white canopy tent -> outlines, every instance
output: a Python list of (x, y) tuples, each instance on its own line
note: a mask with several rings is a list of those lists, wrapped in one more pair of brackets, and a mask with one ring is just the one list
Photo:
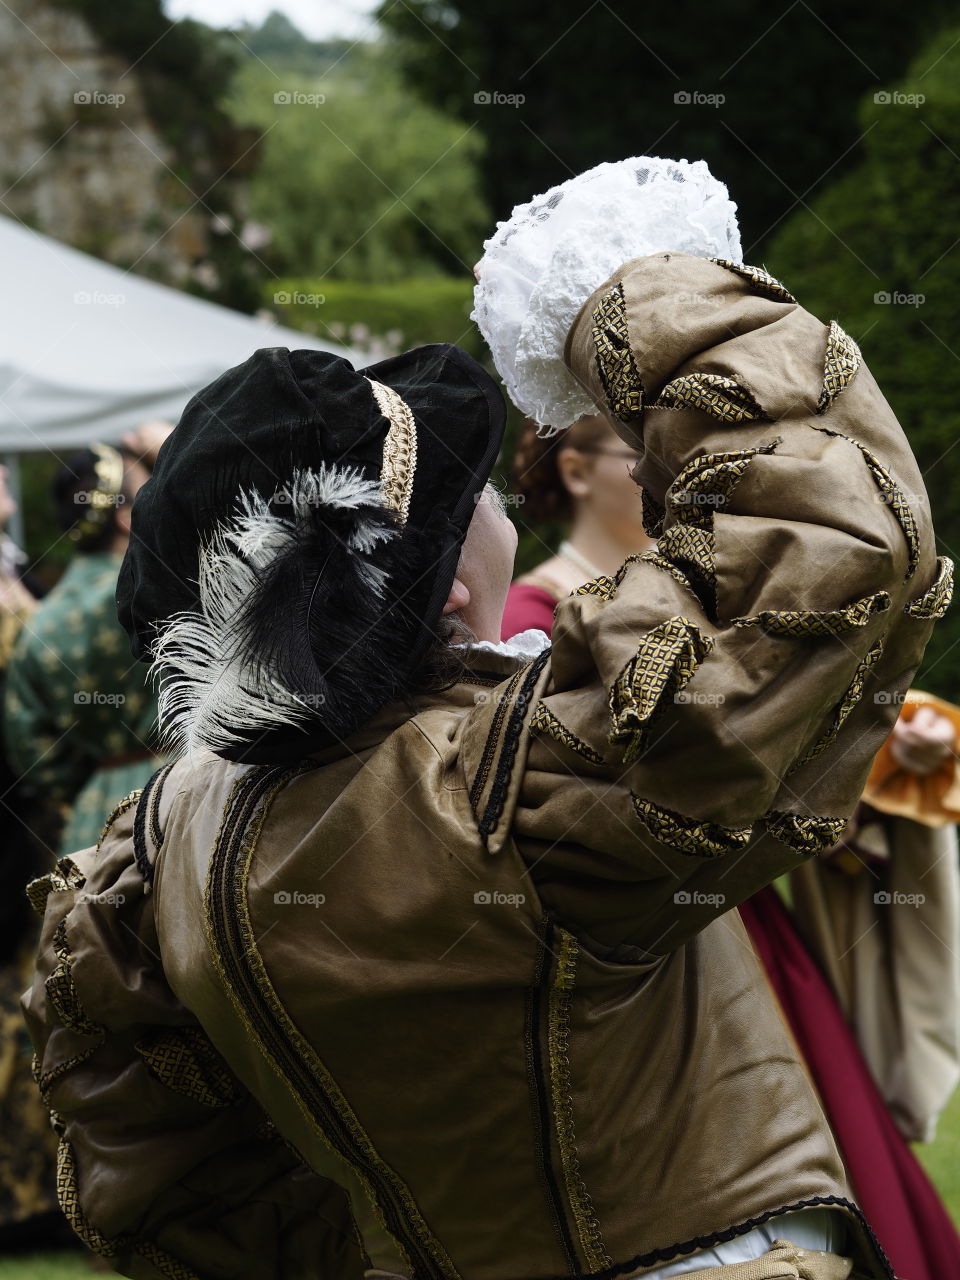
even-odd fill
[(80, 448), (96, 439), (111, 441), (149, 418), (176, 421), (189, 398), (224, 370), (243, 361), (259, 347), (282, 346), (328, 350), (354, 359), (352, 352), (291, 329), (271, 325), (148, 280), (91, 257), (5, 217), (0, 217), (0, 452), (8, 454), (31, 450)]

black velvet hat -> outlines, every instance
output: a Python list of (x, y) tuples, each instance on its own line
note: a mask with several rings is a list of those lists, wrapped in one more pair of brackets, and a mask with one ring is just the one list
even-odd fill
[(466, 531), (500, 449), (505, 405), (494, 379), (455, 345), (423, 346), (358, 371), (344, 358), (311, 350), (263, 349), (191, 399), (133, 505), (131, 538), (118, 580), (117, 607), (135, 657), (154, 664), (164, 739), (174, 750), (205, 746), (232, 760), (283, 763), (347, 738), (389, 702), (408, 693), (431, 644), (452, 583)]

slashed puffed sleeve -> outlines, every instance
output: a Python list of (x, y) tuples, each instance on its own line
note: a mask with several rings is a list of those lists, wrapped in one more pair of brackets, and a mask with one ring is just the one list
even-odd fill
[(59, 1137), (57, 1182), (60, 1205), (78, 1236), (121, 1274), (143, 1280), (285, 1280), (292, 1276), (325, 1280), (354, 1280), (362, 1275), (363, 1263), (346, 1200), (340, 1188), (306, 1168), (292, 1149), (284, 1143), (189, 1012), (180, 1005), (165, 981), (153, 919), (152, 896), (133, 845), (133, 815), (136, 792), (117, 809), (99, 846), (61, 860), (53, 872), (30, 885), (31, 900), (45, 918), (35, 981), (23, 1002), (36, 1053), (35, 1076)]
[[(638, 470), (647, 527), (658, 548), (629, 557), (614, 577), (588, 582), (558, 607), (551, 651), (519, 712), (526, 737), (515, 774), (504, 787), (500, 842), (509, 823), (547, 899), (568, 916), (605, 930), (604, 939), (655, 950), (673, 946), (803, 858), (833, 844), (857, 801), (874, 754), (887, 734), (934, 623), (950, 599), (952, 564), (937, 558), (927, 499), (910, 447), (851, 339), (837, 325), (818, 322), (764, 271), (666, 253), (629, 264), (597, 291), (580, 314), (568, 345), (568, 362), (624, 436), (644, 453)], [(605, 923), (589, 918), (606, 891)]]

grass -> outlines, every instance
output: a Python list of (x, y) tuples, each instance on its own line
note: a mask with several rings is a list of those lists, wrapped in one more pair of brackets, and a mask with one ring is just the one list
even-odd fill
[[(922, 1163), (937, 1187), (955, 1223), (960, 1227), (960, 1090), (958, 1090), (941, 1119), (938, 1136), (934, 1143), (915, 1148)], [(92, 1280), (98, 1273), (83, 1254), (64, 1253), (33, 1253), (0, 1257), (0, 1280)]]

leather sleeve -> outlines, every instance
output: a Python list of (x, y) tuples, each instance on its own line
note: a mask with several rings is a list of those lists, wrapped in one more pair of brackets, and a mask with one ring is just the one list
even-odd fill
[(45, 917), (35, 981), (23, 1004), (35, 1047), (37, 1080), (59, 1137), (58, 1192), (62, 1209), (83, 1241), (122, 1274), (142, 1280), (175, 1277), (179, 1280), (277, 1280), (294, 1275), (317, 1280), (354, 1280), (362, 1275), (363, 1263), (345, 1198), (339, 1187), (308, 1170), (275, 1131), (190, 1014), (178, 1002), (165, 981), (153, 919), (152, 898), (133, 853), (132, 806), (115, 817), (98, 854), (93, 848), (60, 861), (55, 871), (30, 886), (31, 899)]
[[(682, 367), (715, 371), (677, 376), (643, 412), (639, 468), (649, 532), (659, 538), (657, 550), (629, 557), (616, 575), (587, 584), (557, 607), (552, 654), (522, 710), (526, 737), (505, 795), (504, 813), (549, 907), (607, 945), (627, 945), (654, 952), (678, 945), (714, 917), (836, 840), (859, 796), (873, 756), (887, 735), (934, 623), (950, 599), (952, 564), (936, 557), (927, 497), (904, 435), (847, 336), (791, 305), (754, 298), (734, 296), (720, 333), (749, 329), (727, 366), (714, 351)], [(602, 353), (602, 314), (583, 340)], [(625, 371), (618, 364), (597, 390), (598, 401)], [(691, 281), (719, 267), (693, 263)], [(622, 283), (629, 319), (632, 303), (628, 272)]]

